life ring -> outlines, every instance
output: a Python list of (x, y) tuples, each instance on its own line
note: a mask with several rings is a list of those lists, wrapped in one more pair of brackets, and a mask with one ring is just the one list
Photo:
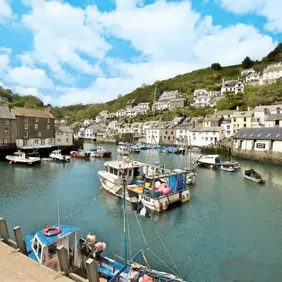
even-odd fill
[[(46, 227), (43, 231), (43, 235), (48, 237), (52, 236), (55, 236), (61, 233), (62, 231), (60, 227), (50, 226), (51, 227)], [(51, 231), (53, 232), (50, 232)]]

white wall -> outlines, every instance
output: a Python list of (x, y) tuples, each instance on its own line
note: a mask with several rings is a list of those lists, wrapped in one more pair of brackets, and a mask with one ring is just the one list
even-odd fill
[(191, 141), (191, 145), (194, 146), (200, 146), (200, 147), (204, 146), (208, 146), (212, 144), (214, 144), (222, 139), (222, 134), (219, 132), (190, 132)]
[(276, 152), (282, 152), (282, 141), (275, 141), (273, 144), (273, 151)]

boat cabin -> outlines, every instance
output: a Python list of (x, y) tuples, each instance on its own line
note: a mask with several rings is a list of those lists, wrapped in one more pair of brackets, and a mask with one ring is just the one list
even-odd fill
[(14, 154), (13, 154), (15, 158), (22, 158), (22, 159), (26, 158), (26, 156), (25, 152), (17, 151), (19, 152), (14, 152)]
[(69, 256), (71, 261), (74, 266), (79, 266), (80, 261), (78, 256), (77, 245), (77, 233), (79, 229), (77, 227), (62, 225), (53, 225), (37, 232), (35, 235), (30, 235), (26, 236), (26, 244), (28, 255), (30, 258), (44, 265), (58, 270), (59, 265), (57, 253), (56, 248), (61, 245), (65, 247), (69, 252)]
[(205, 155), (203, 156), (197, 161), (201, 164), (216, 165), (220, 164), (220, 160), (219, 155)]

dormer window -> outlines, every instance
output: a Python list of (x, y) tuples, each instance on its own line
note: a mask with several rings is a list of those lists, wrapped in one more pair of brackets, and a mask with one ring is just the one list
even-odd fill
[(277, 114), (280, 114), (281, 112), (281, 110), (278, 106), (277, 110)]

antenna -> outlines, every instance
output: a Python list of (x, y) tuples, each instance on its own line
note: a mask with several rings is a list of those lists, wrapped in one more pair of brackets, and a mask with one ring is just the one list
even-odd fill
[(58, 202), (57, 211), (58, 221), (58, 225), (60, 224), (60, 220), (59, 211), (60, 213), (59, 204), (59, 200)]

